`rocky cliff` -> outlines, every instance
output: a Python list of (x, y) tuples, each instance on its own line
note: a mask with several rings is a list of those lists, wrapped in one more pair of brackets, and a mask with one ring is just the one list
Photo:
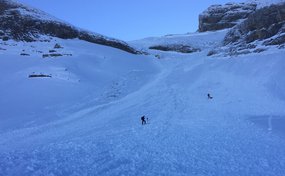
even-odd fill
[(266, 7), (262, 8), (258, 10), (252, 14), (243, 22), (232, 29), (230, 31), (226, 36), (224, 43), (225, 45), (232, 44), (248, 44), (257, 41), (257, 40), (262, 41), (262, 45), (279, 45), (285, 43), (285, 2), (280, 4), (276, 4)]
[(201, 14), (199, 16), (199, 32), (212, 31), (214, 31), (233, 27), (238, 24), (245, 19), (256, 10), (257, 5), (254, 3), (228, 3), (224, 5), (215, 5), (211, 6), (205, 11)]
[(245, 21), (239, 24), (233, 28), (227, 33), (223, 42), (223, 47), (212, 50), (208, 55), (213, 55), (220, 54), (228, 56), (229, 55), (233, 56), (243, 54), (248, 54), (253, 52), (258, 53), (265, 51), (270, 47), (273, 47), (281, 49), (285, 48), (285, 3), (279, 3), (259, 9), (248, 17)]
[(98, 44), (112, 47), (123, 50), (130, 53), (136, 54), (140, 53), (126, 43), (115, 39), (106, 37), (102, 35), (82, 30), (79, 29), (71, 25), (56, 19), (45, 13), (36, 9), (31, 8), (19, 3), (9, 0), (0, 0), (0, 39), (5, 40), (14, 39), (12, 40), (29, 42), (36, 41), (48, 41), (48, 37), (42, 37), (45, 36), (56, 37), (64, 39), (72, 39), (76, 38), (90, 42)]

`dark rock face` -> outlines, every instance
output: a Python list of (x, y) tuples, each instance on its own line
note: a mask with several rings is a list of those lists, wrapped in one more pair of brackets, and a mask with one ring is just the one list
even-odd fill
[(39, 74), (32, 74), (28, 76), (30, 77), (28, 78), (52, 78), (52, 76), (51, 75)]
[(56, 37), (64, 39), (72, 39), (76, 38), (90, 42), (98, 44), (112, 47), (123, 50), (130, 53), (137, 54), (141, 54), (126, 43), (119, 40), (114, 39), (105, 37), (101, 35), (80, 30), (68, 24), (59, 21), (54, 19), (45, 13), (35, 9), (30, 8), (18, 3), (8, 0), (0, 0), (0, 39), (5, 40), (12, 39), (18, 41), (24, 41), (28, 42), (37, 41), (41, 41), (41, 35)]
[(264, 41), (263, 44), (266, 45), (280, 45), (285, 43), (285, 3), (281, 3), (283, 4), (278, 4), (263, 8), (258, 10), (254, 13), (249, 16), (246, 20), (232, 29), (226, 36), (224, 41), (224, 45), (232, 44), (239, 45), (247, 45), (253, 42), (258, 41)]
[(183, 53), (191, 53), (201, 51), (201, 49), (190, 47), (192, 46), (182, 45), (178, 45), (172, 44), (170, 45), (158, 45), (149, 47), (149, 49), (155, 50), (166, 51), (173, 51)]
[(285, 44), (285, 33), (282, 34), (273, 39), (268, 40), (263, 43), (263, 44), (267, 46), (270, 45), (280, 45)]
[(199, 16), (199, 32), (212, 31), (214, 31), (233, 27), (241, 22), (241, 20), (242, 20), (246, 19), (249, 15), (255, 11), (257, 6), (256, 4), (235, 3), (228, 3), (224, 5), (215, 5), (211, 6), (205, 11), (201, 14)]
[(248, 18), (241, 23), (232, 28), (227, 34), (224, 40), (224, 46), (215, 49), (208, 54), (211, 55), (221, 54), (225, 56), (235, 56), (243, 54), (254, 53), (260, 53), (266, 51), (270, 45), (276, 45), (276, 48), (283, 49), (285, 48), (285, 2), (281, 3), (275, 4), (256, 10), (255, 12), (248, 16)]
[(54, 53), (50, 54), (43, 54), (42, 57), (45, 58), (52, 58), (64, 56), (72, 56), (72, 54), (63, 54), (57, 53)]

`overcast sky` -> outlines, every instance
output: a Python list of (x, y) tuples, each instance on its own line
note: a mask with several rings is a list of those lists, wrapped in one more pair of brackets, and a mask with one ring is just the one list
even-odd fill
[(223, 4), (229, 2), (242, 2), (246, 0), (243, 0), (175, 0), (18, 0), (23, 3), (40, 9), (58, 18), (68, 22), (76, 26), (109, 36), (129, 41), (132, 40), (153, 36), (161, 36), (167, 34), (175, 34), (193, 32), (198, 29), (198, 15), (208, 7), (213, 4)]

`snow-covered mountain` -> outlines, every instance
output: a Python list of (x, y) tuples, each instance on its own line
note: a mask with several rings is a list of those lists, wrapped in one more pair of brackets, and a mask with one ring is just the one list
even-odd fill
[[(105, 176), (124, 175), (148, 176), (165, 175), (186, 176), (190, 175), (235, 176), (245, 175), (260, 176), (283, 176), (285, 172), (285, 78), (285, 59), (285, 50), (268, 46), (264, 52), (252, 52), (245, 55), (227, 55), (219, 54), (209, 57), (209, 52), (217, 48), (232, 48), (228, 45), (224, 46), (224, 38), (231, 29), (217, 31), (148, 38), (131, 42), (130, 45), (148, 52), (150, 55), (136, 55), (111, 47), (101, 45), (78, 39), (63, 39), (55, 36), (48, 38), (50, 42), (42, 42), (37, 39), (29, 42), (0, 39), (0, 176), (86, 176), (101, 175)], [(153, 46), (171, 46), (173, 50), (180, 45), (200, 49), (192, 53), (181, 53), (174, 51), (164, 51), (149, 49)], [(142, 126), (140, 117), (146, 115), (147, 125)], [(213, 98), (208, 100), (208, 93)]]
[[(208, 56), (217, 55), (227, 56), (230, 55), (237, 55), (262, 52), (271, 48), (276, 48), (283, 49), (285, 44), (284, 33), (284, 7), (285, 1), (282, 0), (270, 1), (263, 0), (265, 1), (248, 1), (244, 3), (228, 3), (224, 5), (213, 5), (199, 15), (199, 29), (197, 33), (190, 33), (182, 35), (169, 35), (161, 37), (154, 37), (128, 42), (132, 45), (146, 52), (156, 54), (156, 50), (177, 52), (184, 53), (189, 53), (198, 52), (202, 50), (208, 51)], [(212, 36), (211, 33), (218, 36), (207, 38), (208, 36)], [(223, 42), (220, 44), (221, 38), (223, 38)], [(162, 53), (158, 56), (161, 57)]]
[(47, 42), (51, 40), (50, 37), (55, 37), (65, 39), (74, 39), (76, 38), (93, 43), (104, 45), (116, 48), (135, 54), (141, 53), (132, 48), (128, 46), (125, 42), (115, 39), (111, 38), (95, 33), (80, 29), (73, 26), (49, 15), (41, 11), (24, 5), (12, 0), (0, 0), (0, 39), (7, 40), (11, 39), (19, 41), (27, 41), (25, 42), (38, 41)]

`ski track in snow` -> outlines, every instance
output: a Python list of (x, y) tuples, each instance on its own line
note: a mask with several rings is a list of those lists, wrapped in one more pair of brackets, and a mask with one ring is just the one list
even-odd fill
[[(276, 113), (284, 113), (281, 107), (284, 105), (284, 100), (279, 100), (272, 96), (265, 97), (266, 90), (262, 86), (266, 80), (263, 76), (267, 75), (266, 64), (257, 64), (261, 62), (270, 63), (270, 54), (258, 60), (253, 56), (230, 59), (204, 58), (206, 54), (202, 52), (197, 54), (187, 55), (176, 55), (177, 59), (169, 58), (160, 61), (160, 73), (155, 74), (153, 79), (149, 80), (142, 86), (136, 86), (136, 90), (114, 100), (100, 104), (92, 102), (80, 102), (77, 106), (82, 109), (62, 119), (38, 126), (10, 131), (0, 134), (0, 176), (34, 176), (47, 175), (51, 176), (82, 175), (155, 175), (236, 176), (244, 175), (259, 176), (283, 176), (285, 172), (285, 142), (284, 138), (262, 130), (247, 120), (247, 115), (253, 114)], [(150, 123), (144, 126), (140, 125), (140, 118), (143, 114), (150, 118)], [(214, 96), (214, 100), (208, 100), (206, 96), (209, 91)], [(277, 57), (276, 65), (284, 63), (281, 57)], [(256, 64), (256, 70), (251, 69), (250, 64)], [(256, 76), (255, 72), (259, 72), (260, 76)], [(276, 104), (281, 105), (274, 109)]]

